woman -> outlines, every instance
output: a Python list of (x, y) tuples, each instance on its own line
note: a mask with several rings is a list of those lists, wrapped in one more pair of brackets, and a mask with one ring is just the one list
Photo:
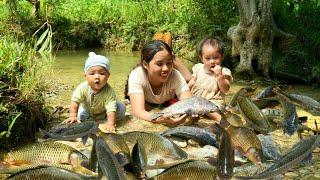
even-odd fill
[(191, 97), (192, 95), (184, 78), (177, 70), (173, 68), (174, 60), (175, 58), (170, 47), (162, 41), (158, 40), (154, 40), (146, 43), (141, 52), (141, 58), (140, 65), (130, 73), (128, 81), (128, 96), (130, 97), (131, 107), (133, 115), (139, 118), (157, 123), (165, 123), (173, 125), (176, 125), (184, 122), (185, 116), (178, 118), (171, 118), (170, 115), (165, 115), (153, 121), (152, 120), (152, 114), (146, 110), (146, 103), (155, 104), (160, 105), (175, 98), (175, 95), (180, 100)]

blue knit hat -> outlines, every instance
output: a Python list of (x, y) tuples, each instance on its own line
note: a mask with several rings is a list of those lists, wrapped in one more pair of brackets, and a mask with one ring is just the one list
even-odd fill
[(101, 55), (97, 55), (93, 52), (89, 52), (89, 57), (87, 59), (85, 63), (84, 69), (85, 73), (87, 72), (90, 67), (97, 66), (101, 66), (105, 68), (109, 73), (110, 71), (109, 59), (106, 57)]

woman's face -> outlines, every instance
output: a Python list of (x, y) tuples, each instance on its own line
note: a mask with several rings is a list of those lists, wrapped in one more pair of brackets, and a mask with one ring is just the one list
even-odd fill
[(150, 64), (144, 63), (143, 64), (144, 67), (147, 71), (149, 80), (151, 85), (160, 85), (168, 80), (168, 78), (170, 75), (172, 71), (173, 67), (173, 56), (166, 50), (161, 50), (155, 54), (153, 58), (149, 63)]

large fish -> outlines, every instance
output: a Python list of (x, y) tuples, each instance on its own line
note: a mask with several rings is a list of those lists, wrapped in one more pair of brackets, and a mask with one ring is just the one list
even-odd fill
[(102, 132), (98, 135), (103, 138), (110, 148), (117, 158), (119, 162), (121, 165), (122, 166), (129, 163), (131, 158), (130, 157), (130, 151), (128, 146), (125, 141), (125, 139), (121, 136), (123, 135), (112, 133), (102, 133)]
[(283, 119), (284, 119), (283, 122), (284, 125), (283, 128), (284, 133), (290, 135), (290, 136), (294, 134), (298, 129), (298, 127), (299, 121), (298, 123), (299, 118), (296, 111), (296, 106), (290, 102), (280, 96), (281, 101), (280, 101), (282, 105), (282, 108), (284, 112)]
[(214, 158), (210, 158), (209, 157), (208, 162), (213, 165), (217, 164), (216, 166), (217, 170), (217, 173), (220, 179), (229, 179), (232, 177), (235, 160), (234, 161), (235, 155), (234, 147), (232, 141), (232, 140), (228, 132), (223, 128), (216, 124), (210, 126), (211, 130), (219, 135), (219, 147), (217, 155), (217, 160), (212, 159)]
[(261, 99), (275, 96), (277, 94), (273, 92), (273, 89), (276, 88), (284, 89), (287, 87), (283, 85), (271, 85), (273, 86), (269, 86), (264, 89), (260, 92), (258, 94), (256, 97), (256, 99)]
[(267, 118), (261, 111), (249, 98), (241, 96), (239, 96), (238, 99), (238, 105), (241, 112), (249, 126), (258, 131), (261, 133), (265, 134), (271, 131), (271, 127)]
[(320, 103), (314, 99), (310, 97), (304, 95), (296, 94), (289, 94), (285, 92), (280, 89), (274, 89), (274, 92), (278, 94), (278, 95), (282, 95), (283, 97), (287, 98), (288, 101), (290, 101), (295, 104), (301, 107), (312, 114), (312, 115), (316, 116), (320, 116)]
[(78, 138), (82, 138), (84, 144), (85, 144), (88, 137), (91, 133), (95, 133), (98, 129), (98, 123), (94, 121), (85, 121), (83, 122), (69, 125), (65, 124), (61, 124), (56, 127), (52, 129), (47, 132), (43, 132), (44, 134), (43, 139), (50, 140), (50, 139), (55, 140), (66, 140), (64, 141), (73, 140)]
[(260, 141), (262, 146), (263, 154), (264, 159), (269, 160), (273, 160), (275, 161), (280, 159), (281, 155), (279, 147), (279, 145), (273, 140), (271, 135), (266, 135), (260, 134), (256, 136), (258, 137)]
[(169, 114), (174, 117), (177, 116), (185, 115), (185, 114), (190, 116), (195, 115), (204, 115), (208, 113), (215, 112), (220, 112), (219, 107), (215, 105), (215, 104), (204, 98), (195, 96), (190, 98), (179, 101), (173, 104), (159, 112), (153, 114), (152, 119), (153, 120), (154, 120), (166, 114)]
[(135, 131), (131, 131), (133, 132), (128, 132), (123, 134), (124, 139), (128, 142), (134, 144), (138, 141), (145, 147), (147, 152), (150, 153), (161, 154), (159, 155), (169, 156), (178, 159), (184, 159), (188, 157), (187, 153), (182, 150), (181, 148), (171, 141), (165, 138), (158, 134), (145, 132)]
[(243, 127), (238, 127), (228, 126), (227, 131), (230, 135), (234, 148), (238, 149), (239, 151), (251, 161), (256, 164), (261, 164), (263, 159), (263, 155), (261, 142), (260, 141), (257, 136), (251, 129)]
[(128, 168), (129, 172), (131, 172), (137, 177), (140, 179), (146, 179), (147, 158), (147, 154), (145, 149), (142, 144), (137, 141), (132, 150), (132, 161), (129, 165)]
[(319, 135), (315, 135), (301, 141), (295, 145), (285, 154), (270, 167), (264, 171), (257, 175), (251, 176), (242, 177), (238, 177), (236, 178), (251, 179), (264, 179), (271, 178), (279, 174), (285, 173), (286, 171), (295, 166), (308, 157), (310, 157), (310, 155), (316, 147), (317, 148), (320, 144), (320, 137)]
[(237, 105), (237, 101), (239, 96), (248, 96), (252, 95), (254, 91), (255, 91), (257, 87), (255, 88), (254, 88), (247, 86), (248, 87), (244, 87), (238, 90), (232, 97), (229, 103), (228, 102), (228, 107), (230, 108), (235, 106)]
[(215, 134), (211, 132), (211, 130), (206, 128), (202, 128), (189, 126), (179, 126), (177, 127), (168, 129), (168, 130), (160, 134), (163, 136), (168, 137), (172, 136), (177, 137), (192, 139), (198, 142), (199, 142), (200, 145), (209, 145), (213, 146), (218, 147), (218, 145)]
[(14, 151), (9, 152), (4, 155), (4, 161), (10, 164), (16, 165), (23, 164), (65, 164), (80, 165), (82, 161), (88, 160), (87, 157), (77, 150), (70, 146), (57, 142), (43, 142), (37, 143), (29, 144), (18, 149)]
[(97, 155), (99, 169), (101, 170), (104, 176), (111, 180), (125, 180), (125, 175), (123, 170), (121, 166), (118, 161), (109, 147), (102, 138), (98, 136), (95, 140), (96, 141), (95, 146), (96, 155)]
[(186, 179), (190, 180), (209, 179), (216, 179), (216, 168), (208, 163), (204, 161), (193, 161), (191, 160), (171, 167), (159, 174), (154, 177), (150, 178), (150, 180), (182, 180)]
[(83, 180), (96, 179), (96, 177), (94, 176), (85, 176), (66, 169), (56, 167), (44, 166), (39, 166), (33, 168), (27, 169), (11, 175), (6, 179), (11, 180), (17, 180), (34, 179), (38, 179), (55, 180), (59, 179), (60, 180)]

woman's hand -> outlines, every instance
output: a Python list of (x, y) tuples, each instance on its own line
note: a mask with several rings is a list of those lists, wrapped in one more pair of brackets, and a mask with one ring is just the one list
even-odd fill
[(104, 133), (115, 133), (116, 130), (115, 125), (107, 122), (108, 123), (100, 123), (99, 125), (99, 129)]
[(67, 124), (80, 123), (80, 120), (76, 117), (70, 117), (63, 122)]
[(156, 119), (155, 123), (163, 123), (173, 125), (178, 125), (184, 123), (186, 119), (187, 115), (188, 114), (185, 114), (177, 118), (173, 118), (171, 114), (164, 114), (164, 115)]

